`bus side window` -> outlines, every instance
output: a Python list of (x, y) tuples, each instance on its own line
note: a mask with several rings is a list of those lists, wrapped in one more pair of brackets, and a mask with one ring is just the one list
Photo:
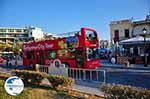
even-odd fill
[(26, 52), (27, 59), (31, 59), (31, 57), (32, 57), (30, 52)]
[(47, 51), (46, 56), (47, 59), (55, 59), (56, 57), (56, 51)]

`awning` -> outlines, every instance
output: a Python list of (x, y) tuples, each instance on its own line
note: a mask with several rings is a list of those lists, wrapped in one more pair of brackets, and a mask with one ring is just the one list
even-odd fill
[[(144, 38), (144, 37), (141, 36), (137, 36), (126, 40), (123, 40), (119, 42), (120, 45), (129, 44), (144, 44)], [(146, 37), (145, 40), (147, 41), (145, 43), (148, 44), (146, 43), (150, 43), (150, 38)]]

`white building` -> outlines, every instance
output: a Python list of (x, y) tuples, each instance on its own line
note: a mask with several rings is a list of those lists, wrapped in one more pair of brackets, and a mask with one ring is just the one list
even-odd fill
[(0, 27), (0, 44), (7, 44), (5, 43), (9, 44), (13, 44), (15, 40), (20, 40), (18, 41), (26, 42), (30, 40), (35, 40), (40, 39), (44, 37), (44, 33), (41, 28), (33, 27), (29, 27), (31, 26), (23, 28), (9, 27)]
[(136, 21), (132, 21), (132, 17), (131, 19), (120, 20), (116, 21), (112, 21), (110, 24), (110, 31), (111, 43), (114, 42), (114, 43), (119, 42), (123, 40), (124, 40), (140, 35), (143, 33), (143, 29), (144, 27), (147, 31), (148, 36), (147, 34), (148, 37), (150, 33), (150, 15), (147, 15), (145, 20)]
[(41, 30), (43, 29), (32, 27), (18, 28), (14, 27), (0, 27), (0, 47), (1, 45), (0, 49), (1, 47), (0, 51), (12, 51), (14, 47), (15, 48), (16, 48), (16, 44), (18, 44), (15, 42), (26, 42), (34, 40), (42, 39), (44, 36), (44, 32)]
[(18, 39), (17, 40), (25, 41), (29, 38), (30, 38), (27, 32), (27, 29), (25, 28), (20, 28), (6, 27), (0, 27), (0, 43), (5, 44), (6, 43), (11, 44), (15, 41), (14, 40)]
[(44, 32), (41, 28), (33, 27), (32, 27), (28, 26), (30, 27), (26, 27), (28, 31), (27, 31), (29, 35), (30, 38), (31, 36), (34, 40), (38, 40), (44, 38)]
[(115, 43), (120, 41), (123, 40), (127, 39), (131, 37), (132, 37), (132, 27), (133, 29), (132, 23), (132, 19), (124, 19), (126, 20), (112, 21), (110, 24), (110, 31), (111, 43)]

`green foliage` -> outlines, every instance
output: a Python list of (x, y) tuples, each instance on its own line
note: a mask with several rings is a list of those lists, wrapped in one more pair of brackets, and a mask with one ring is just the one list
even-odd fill
[(39, 85), (40, 84), (42, 79), (45, 78), (47, 78), (49, 76), (45, 73), (40, 72), (25, 70), (15, 70), (13, 71), (16, 75), (17, 76), (21, 78), (22, 78), (23, 82), (26, 84), (35, 84)]
[(101, 86), (101, 90), (105, 93), (105, 98), (108, 99), (150, 99), (150, 90), (142, 88), (133, 87), (124, 85), (115, 85), (105, 84)]
[(74, 96), (67, 95), (69, 94), (62, 92), (64, 91), (60, 91), (56, 92), (58, 91), (55, 92), (54, 90), (50, 90), (41, 88), (38, 88), (34, 87), (36, 88), (29, 87), (25, 88), (22, 93), (17, 96), (12, 96), (7, 93), (4, 88), (4, 81), (2, 80), (0, 80), (0, 99), (79, 99), (77, 98), (72, 97)]
[(18, 41), (17, 40), (16, 45), (13, 49), (13, 50), (15, 54), (20, 54), (22, 52), (22, 48), (23, 42)]
[(26, 85), (32, 84), (39, 85), (41, 82), (43, 78), (47, 78), (51, 84), (53, 88), (60, 90), (66, 90), (70, 89), (73, 85), (74, 84), (74, 80), (71, 78), (63, 76), (49, 75), (45, 73), (35, 71), (23, 70), (15, 70), (13, 71), (16, 75), (17, 76), (21, 78), (25, 84)]
[(71, 78), (63, 76), (59, 76), (53, 75), (54, 76), (49, 76), (48, 79), (51, 84), (53, 88), (61, 88), (59, 87), (64, 88), (62, 87), (71, 88), (73, 86), (74, 82), (75, 81)]
[(0, 44), (0, 51), (12, 51), (12, 45), (7, 43), (8, 44)]
[(5, 80), (11, 76), (11, 75), (4, 73), (0, 73), (0, 78), (1, 80)]

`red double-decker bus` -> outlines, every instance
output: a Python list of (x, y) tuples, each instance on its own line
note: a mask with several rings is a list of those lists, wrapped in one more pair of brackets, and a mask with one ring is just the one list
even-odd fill
[(81, 30), (80, 31), (74, 32), (74, 35), (66, 37), (61, 36), (61, 38), (58, 37), (54, 39), (48, 40), (36, 41), (30, 42), (23, 44), (23, 63), (26, 67), (27, 66), (38, 64), (45, 65), (47, 66), (51, 64), (49, 63), (56, 61), (54, 60), (58, 60), (66, 66), (72, 68), (81, 68), (90, 69), (94, 69), (100, 66), (100, 61), (98, 55), (99, 40), (98, 39), (97, 33), (95, 30), (88, 28), (81, 28)]

